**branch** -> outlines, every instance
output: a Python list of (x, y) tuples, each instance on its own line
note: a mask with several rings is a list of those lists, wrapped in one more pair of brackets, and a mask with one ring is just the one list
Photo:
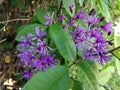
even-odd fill
[(6, 38), (2, 40), (0, 42), (1, 43), (7, 40)]
[(18, 21), (26, 21), (24, 20), (29, 21), (31, 19), (29, 18), (24, 18), (26, 19), (22, 18), (16, 18), (18, 19), (14, 19), (5, 21), (1, 21), (0, 23), (2, 23), (2, 24), (11, 22)]

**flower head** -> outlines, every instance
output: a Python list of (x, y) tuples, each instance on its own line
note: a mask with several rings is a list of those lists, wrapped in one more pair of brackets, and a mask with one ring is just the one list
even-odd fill
[(61, 14), (58, 19), (60, 21), (64, 20), (66, 17), (65, 18), (64, 14)]
[[(104, 63), (110, 60), (111, 58), (111, 54), (110, 56), (108, 45), (111, 45), (111, 42), (107, 40), (106, 39), (104, 35), (104, 31), (101, 29), (104, 29), (108, 34), (108, 36), (111, 32), (111, 26), (110, 28), (111, 23), (112, 22), (110, 22), (106, 24), (101, 27), (100, 28), (99, 23), (103, 21), (105, 19), (104, 17), (100, 19), (98, 18), (97, 14), (93, 14), (94, 10), (93, 8), (88, 14), (83, 11), (77, 12), (75, 16), (73, 17), (75, 18), (70, 19), (68, 23), (68, 25), (69, 25), (73, 26), (74, 30), (70, 31), (70, 33), (72, 36), (76, 46), (78, 50), (82, 51), (82, 58), (86, 60), (91, 60), (97, 62), (98, 62), (102, 65), (106, 64)], [(80, 19), (82, 23), (86, 25), (88, 27), (83, 27), (77, 26), (80, 24), (76, 24), (76, 27), (74, 27), (74, 25), (76, 22), (76, 20), (79, 20)]]
[(53, 19), (54, 15), (54, 11), (50, 17), (50, 13), (48, 12), (46, 16), (45, 17), (46, 21), (47, 20), (45, 23), (45, 25), (48, 25), (53, 23), (54, 21), (54, 17)]
[(48, 55), (48, 56), (40, 58), (41, 59), (35, 60), (34, 64), (37, 68), (39, 70), (46, 71), (46, 69), (57, 64), (57, 62), (58, 61), (54, 60), (55, 55)]
[(106, 32), (109, 36), (110, 35), (112, 31), (111, 27), (112, 23), (113, 22), (109, 22), (107, 23), (103, 26), (102, 27)]
[(72, 13), (75, 6), (75, 3), (72, 3), (69, 8)]

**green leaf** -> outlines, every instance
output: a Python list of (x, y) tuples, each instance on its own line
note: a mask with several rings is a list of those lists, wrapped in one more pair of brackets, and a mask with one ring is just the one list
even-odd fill
[(98, 8), (101, 14), (106, 17), (106, 21), (109, 22), (111, 20), (111, 16), (109, 10), (108, 5), (105, 1), (101, 0), (97, 0), (98, 6)]
[(62, 56), (63, 56), (66, 61), (72, 60), (72, 61), (76, 59), (76, 50), (74, 42), (72, 39), (71, 35), (68, 33), (68, 31), (63, 30), (62, 27), (58, 26), (60, 25), (54, 24), (52, 25), (51, 25), (49, 30), (50, 34), (50, 35), (55, 43), (57, 48)]
[(81, 5), (82, 7), (84, 0), (79, 0), (80, 7)]
[(43, 17), (46, 15), (45, 9), (37, 9), (36, 12), (36, 16), (40, 23), (44, 24), (46, 21), (47, 20)]
[(68, 90), (69, 75), (68, 71), (65, 67), (61, 66), (56, 66), (51, 68), (50, 68), (45, 72), (39, 72), (32, 77), (25, 85), (23, 88), (23, 90)]
[(31, 25), (26, 25), (22, 26), (18, 29), (18, 33), (16, 37), (16, 40), (19, 41), (21, 36), (27, 37), (28, 32), (29, 33), (33, 33), (32, 34), (36, 32), (35, 27), (38, 27), (39, 25), (40, 29), (42, 28), (46, 29), (45, 28), (43, 25), (39, 24), (29, 24)]
[(79, 82), (81, 81), (74, 80), (74, 85), (72, 89), (73, 90), (84, 90), (84, 89), (81, 83)]
[(112, 76), (112, 74), (114, 71), (114, 67), (113, 66), (109, 66), (109, 67), (101, 71), (98, 78), (98, 81), (100, 85), (105, 85), (109, 80)]
[(21, 26), (17, 29), (17, 33), (21, 32), (20, 31), (30, 25), (25, 24), (27, 25), (23, 25)]
[(63, 5), (65, 9), (70, 16), (74, 16), (75, 12), (75, 6), (72, 13), (69, 8), (72, 3), (74, 3), (74, 0), (63, 0)]
[(88, 90), (89, 87), (89, 90), (98, 90), (98, 85), (97, 76), (95, 75), (98, 75), (94, 73), (98, 71), (97, 70), (95, 67), (92, 66), (96, 64), (92, 63), (94, 62), (88, 61), (83, 60), (79, 62), (78, 73), (79, 77), (78, 75), (77, 80), (78, 80), (82, 83), (82, 87), (83, 86), (85, 90)]

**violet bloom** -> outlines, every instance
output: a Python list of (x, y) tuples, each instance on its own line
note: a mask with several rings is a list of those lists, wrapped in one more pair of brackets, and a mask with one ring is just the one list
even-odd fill
[(97, 16), (97, 14), (93, 15), (95, 16), (89, 15), (87, 15), (88, 25), (92, 25), (97, 24), (100, 22)]
[(76, 13), (75, 17), (76, 19), (80, 19), (83, 20), (85, 15), (85, 14), (84, 10), (80, 10), (82, 11)]
[(75, 6), (75, 3), (73, 2), (70, 6), (69, 8), (72, 13)]
[(54, 15), (54, 11), (50, 17), (50, 13), (48, 12), (46, 16), (45, 17), (46, 21), (47, 20), (45, 23), (45, 25), (48, 25), (53, 23), (54, 21), (54, 17), (53, 19)]
[(34, 35), (32, 35), (32, 40), (35, 40), (40, 39), (44, 36), (46, 36), (46, 31), (45, 33), (44, 29), (40, 29), (39, 27), (34, 28), (36, 29), (36, 34)]
[(34, 72), (30, 71), (26, 71), (22, 73), (23, 77), (27, 79), (28, 81), (34, 74)]
[(43, 41), (37, 43), (36, 53), (37, 52), (38, 52), (42, 54), (44, 56), (49, 54), (49, 49), (51, 52), (52, 48), (51, 49), (48, 45), (47, 47), (46, 40), (45, 38)]
[(64, 20), (66, 17), (65, 18), (64, 14), (61, 14), (58, 19), (60, 21)]
[(109, 36), (110, 35), (112, 31), (111, 24), (112, 26), (112, 22), (109, 22), (107, 23), (103, 26), (102, 27), (106, 32)]
[(89, 14), (89, 15), (93, 15), (91, 14), (96, 10), (92, 9)]
[(68, 23), (68, 26), (71, 26), (76, 27), (77, 25), (77, 23), (76, 23), (74, 18), (72, 17), (71, 17)]
[(71, 31), (70, 33), (72, 34), (73, 38), (73, 39), (75, 42), (78, 49), (81, 48), (83, 48), (85, 45), (85, 43), (87, 39), (86, 29), (82, 27), (78, 27), (74, 30), (76, 31)]
[(57, 64), (57, 60), (54, 60), (55, 55), (48, 55), (50, 56), (43, 57), (35, 61), (34, 64), (37, 68), (39, 70), (46, 71), (47, 68), (52, 67)]

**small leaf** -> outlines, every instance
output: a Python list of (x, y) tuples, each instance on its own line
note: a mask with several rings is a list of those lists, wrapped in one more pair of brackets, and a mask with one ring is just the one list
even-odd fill
[(23, 88), (23, 90), (68, 90), (69, 75), (68, 71), (65, 67), (61, 66), (56, 66), (51, 68), (50, 68), (45, 72), (39, 72), (32, 77), (25, 85)]
[(76, 59), (76, 50), (74, 42), (72, 39), (72, 38), (68, 32), (62, 29), (59, 25), (55, 24), (51, 25), (49, 30), (50, 34), (50, 35), (54, 41), (56, 45), (56, 46), (60, 53), (64, 58), (66, 61), (72, 60), (72, 61)]
[(75, 12), (75, 7), (73, 8), (73, 12), (71, 12), (69, 8), (72, 3), (74, 3), (74, 0), (63, 0), (63, 5), (65, 9), (70, 16), (74, 16)]

